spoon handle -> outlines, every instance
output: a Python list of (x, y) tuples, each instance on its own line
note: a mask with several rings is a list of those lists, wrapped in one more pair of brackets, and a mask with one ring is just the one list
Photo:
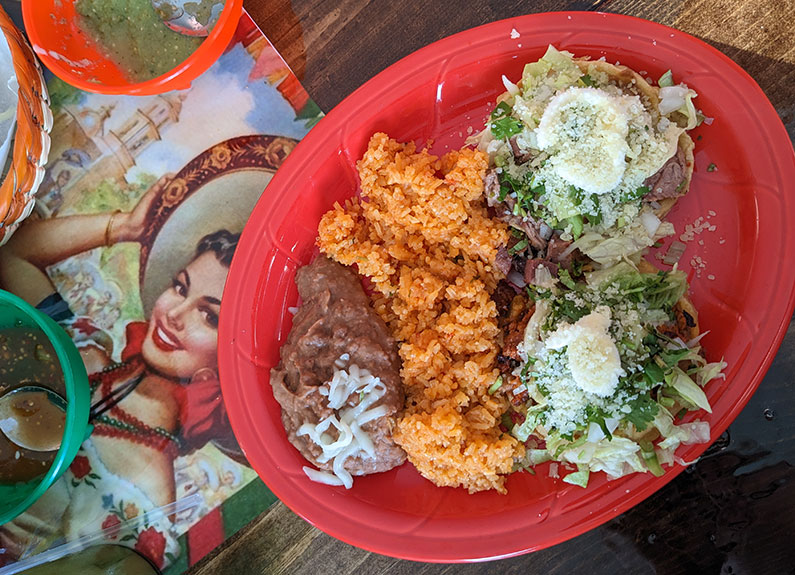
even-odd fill
[(131, 393), (143, 379), (143, 373), (135, 378), (116, 388), (109, 394), (99, 399), (95, 404), (91, 406), (89, 413), (89, 422), (94, 420), (111, 409)]

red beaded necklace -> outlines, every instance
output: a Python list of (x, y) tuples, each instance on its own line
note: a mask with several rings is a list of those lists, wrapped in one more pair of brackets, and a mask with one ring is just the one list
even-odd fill
[[(117, 404), (111, 408), (107, 413), (96, 418), (94, 422), (95, 426), (94, 435), (119, 438), (147, 446), (174, 457), (179, 453), (179, 438), (161, 427), (152, 427), (126, 412)], [(128, 380), (145, 368), (144, 362), (138, 358), (111, 365), (89, 377), (92, 394), (98, 387), (103, 397), (108, 395), (112, 392), (114, 384), (118, 382)]]

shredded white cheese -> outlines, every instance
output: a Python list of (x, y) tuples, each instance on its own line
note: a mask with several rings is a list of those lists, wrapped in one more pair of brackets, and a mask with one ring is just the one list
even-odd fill
[[(336, 367), (327, 387), (322, 385), (318, 392), (328, 397), (328, 406), (336, 412), (315, 424), (305, 423), (300, 426), (297, 432), (298, 437), (306, 435), (322, 449), (322, 455), (317, 459), (321, 463), (332, 462), (333, 474), (304, 467), (304, 471), (310, 479), (331, 485), (343, 485), (349, 489), (353, 483), (352, 475), (344, 468), (345, 461), (350, 457), (361, 456), (365, 458), (375, 458), (375, 448), (371, 438), (362, 428), (364, 424), (387, 414), (386, 406), (371, 407), (386, 394), (386, 386), (382, 381), (367, 370), (353, 364), (343, 369), (350, 356), (344, 353), (335, 363)], [(359, 395), (359, 402), (351, 404), (350, 397)], [(332, 482), (329, 477), (335, 478), (339, 483)]]

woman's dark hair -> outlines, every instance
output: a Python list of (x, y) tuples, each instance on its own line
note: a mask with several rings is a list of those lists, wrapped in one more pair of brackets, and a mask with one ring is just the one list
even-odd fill
[(222, 229), (202, 237), (198, 244), (196, 249), (195, 258), (207, 252), (212, 252), (223, 266), (229, 267), (239, 240), (241, 234), (235, 234), (225, 229)]

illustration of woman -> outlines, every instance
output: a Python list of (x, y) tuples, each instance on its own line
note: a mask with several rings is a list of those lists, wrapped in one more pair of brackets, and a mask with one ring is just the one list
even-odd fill
[[(62, 324), (77, 344), (89, 374), (93, 402), (123, 388), (123, 400), (93, 422), (95, 428), (66, 473), (29, 510), (10, 523), (0, 526), (0, 565), (38, 547), (52, 545), (63, 536), (68, 540), (103, 531), (111, 541), (135, 547), (161, 566), (182, 553), (178, 536), (243, 485), (241, 462), (245, 463), (225, 415), (217, 371), (217, 328), (223, 289), (239, 234), (271, 177), (297, 142), (280, 136), (248, 135), (225, 140), (198, 154), (174, 176), (165, 176), (143, 193), (132, 210), (60, 216), (26, 222), (0, 250), (0, 286), (22, 297)], [(193, 484), (196, 506), (171, 518), (165, 517), (132, 527), (122, 524), (152, 509), (190, 496)], [(199, 474), (191, 466), (207, 457), (228, 471), (215, 490), (187, 480)], [(107, 292), (107, 309), (87, 304), (92, 294)], [(119, 316), (125, 303), (123, 317), (142, 318), (120, 326), (111, 319)], [(92, 194), (92, 189), (70, 188), (69, 193)], [(122, 246), (97, 253), (91, 250), (118, 245)], [(203, 449), (210, 441), (215, 449)]]
[[(0, 287), (19, 295), (62, 322), (78, 344), (90, 378), (93, 402), (135, 381), (133, 390), (108, 412), (94, 422), (95, 429), (69, 470), (63, 522), (66, 527), (75, 517), (73, 537), (98, 530), (130, 518), (143, 511), (175, 501), (174, 459), (202, 446), (212, 438), (231, 434), (223, 407), (217, 376), (217, 329), (223, 288), (239, 235), (222, 229), (201, 237), (189, 262), (172, 277), (171, 284), (156, 299), (147, 322), (132, 322), (126, 326), (126, 343), (119, 362), (114, 362), (96, 327), (88, 318), (74, 318), (47, 275), (46, 267), (93, 248), (142, 240), (150, 207), (168, 181), (160, 180), (147, 192), (132, 211), (70, 216), (29, 222), (19, 230), (0, 252)], [(176, 544), (163, 530), (145, 536), (145, 552), (161, 556)], [(85, 517), (96, 517), (94, 524), (86, 524)]]

